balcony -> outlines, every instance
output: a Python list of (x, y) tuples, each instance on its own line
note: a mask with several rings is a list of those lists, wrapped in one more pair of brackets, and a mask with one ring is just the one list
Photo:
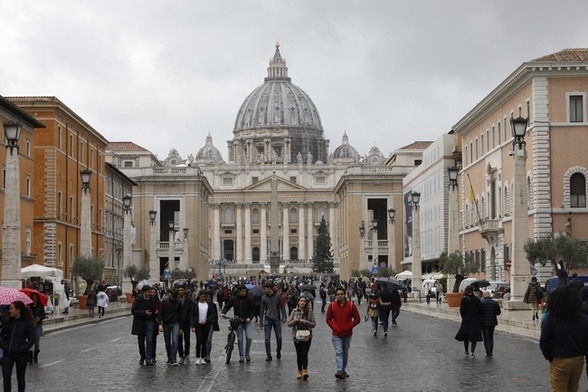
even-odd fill
[(479, 231), (483, 238), (490, 242), (495, 242), (498, 238), (498, 236), (504, 232), (504, 228), (502, 226), (502, 220), (498, 219), (493, 219), (485, 218), (480, 220), (480, 224)]

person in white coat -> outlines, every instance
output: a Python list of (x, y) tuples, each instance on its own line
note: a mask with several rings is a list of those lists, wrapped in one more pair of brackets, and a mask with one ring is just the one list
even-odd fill
[(107, 294), (102, 290), (97, 295), (97, 302), (99, 318), (100, 318), (104, 317), (105, 313), (105, 308), (108, 307), (109, 299)]

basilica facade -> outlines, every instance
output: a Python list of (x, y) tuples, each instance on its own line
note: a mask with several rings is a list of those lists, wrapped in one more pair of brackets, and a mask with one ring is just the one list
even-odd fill
[[(174, 148), (164, 160), (159, 160), (150, 152), (131, 142), (111, 142), (107, 149), (108, 160), (137, 183), (133, 190), (133, 221), (137, 229), (137, 239), (133, 247), (133, 263), (149, 265), (162, 275), (165, 270), (194, 268), (199, 279), (219, 272), (242, 276), (270, 270), (270, 255), (279, 255), (279, 273), (310, 273), (318, 225), (323, 217), (328, 224), (336, 271), (349, 278), (353, 270), (377, 267), (389, 267), (399, 270), (402, 247), (392, 248), (393, 236), (398, 236), (396, 243), (402, 244), (402, 226), (395, 230), (389, 218), (389, 209), (395, 209), (397, 216), (402, 216), (402, 178), (414, 167), (414, 163), (403, 165), (386, 165), (389, 160), (376, 146), (362, 156), (350, 145), (348, 135), (343, 131), (340, 145), (330, 152), (318, 111), (308, 94), (291, 82), (285, 60), (276, 44), (275, 54), (269, 63), (265, 80), (247, 96), (237, 112), (232, 138), (228, 142), (226, 159), (214, 143), (213, 136), (209, 134), (200, 150), (183, 158)], [(158, 211), (155, 222), (149, 220), (149, 211)], [(150, 233), (155, 228), (155, 247)], [(361, 226), (369, 229), (360, 234)]]

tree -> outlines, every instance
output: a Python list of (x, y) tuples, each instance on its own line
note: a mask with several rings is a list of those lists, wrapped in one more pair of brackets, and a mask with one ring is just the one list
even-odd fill
[(331, 239), (326, 222), (323, 215), (318, 230), (318, 235), (316, 240), (314, 252), (313, 269), (314, 272), (327, 273), (333, 273), (333, 255), (331, 249)]
[(390, 277), (396, 275), (396, 271), (390, 268), (379, 268), (377, 273), (376, 276), (379, 277)]
[(569, 271), (588, 266), (586, 258), (587, 248), (585, 242), (560, 232), (556, 237), (549, 234), (539, 237), (534, 240), (528, 239), (524, 246), (527, 258), (531, 265), (538, 263), (544, 266), (549, 262), (553, 265), (559, 280), (558, 286), (562, 288), (566, 284)]
[(443, 252), (440, 256), (440, 265), (444, 273), (454, 275), (456, 280), (453, 288), (453, 292), (458, 292), (460, 283), (471, 273), (478, 272), (480, 267), (478, 263), (471, 254), (467, 253), (464, 255), (459, 251), (455, 251), (450, 254)]
[(93, 282), (101, 278), (103, 273), (104, 265), (103, 260), (97, 258), (85, 256), (79, 256), (75, 258), (71, 271), (72, 275), (80, 277), (85, 280), (87, 284), (85, 290), (84, 295), (88, 295), (93, 286)]
[(140, 281), (150, 279), (150, 274), (149, 269), (143, 266), (139, 267), (133, 264), (129, 264), (124, 268), (123, 272), (124, 276), (130, 278), (133, 290), (134, 291), (137, 285)]

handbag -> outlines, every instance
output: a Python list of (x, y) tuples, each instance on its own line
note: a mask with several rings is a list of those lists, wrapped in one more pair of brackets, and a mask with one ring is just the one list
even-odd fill
[(305, 342), (309, 341), (311, 336), (311, 330), (297, 329), (295, 334), (295, 338), (294, 338), (296, 342)]

